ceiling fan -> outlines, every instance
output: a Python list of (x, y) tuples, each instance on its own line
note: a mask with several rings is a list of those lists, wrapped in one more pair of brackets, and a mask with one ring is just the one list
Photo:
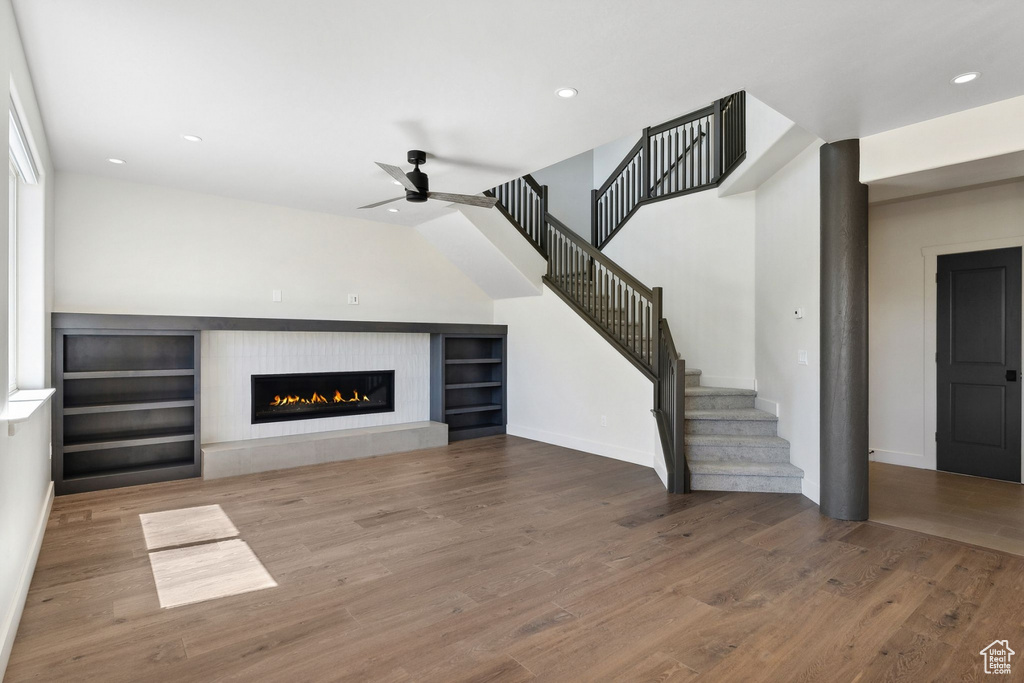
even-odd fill
[(407, 173), (397, 166), (376, 162), (378, 166), (391, 176), (395, 181), (406, 189), (405, 196), (386, 200), (360, 207), (360, 209), (370, 209), (403, 199), (415, 203), (421, 203), (431, 199), (486, 208), (491, 208), (496, 204), (497, 199), (490, 197), (434, 192), (429, 191), (428, 175), (419, 170), (420, 165), (426, 163), (426, 152), (419, 150), (410, 150), (407, 155), (408, 163), (413, 164), (415, 169)]

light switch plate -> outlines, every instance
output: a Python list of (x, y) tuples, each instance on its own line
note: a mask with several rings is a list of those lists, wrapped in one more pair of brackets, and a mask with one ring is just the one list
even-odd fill
[(808, 355), (806, 350), (798, 350), (798, 364), (804, 365), (808, 365)]
[(278, 289), (274, 289), (272, 292), (272, 301), (278, 303), (282, 301), (282, 290)]
[(802, 319), (804, 316), (804, 309), (801, 307), (793, 309), (793, 317), (796, 319)]

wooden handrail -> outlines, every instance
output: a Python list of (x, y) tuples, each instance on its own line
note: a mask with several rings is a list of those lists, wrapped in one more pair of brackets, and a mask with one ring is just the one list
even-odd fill
[(713, 114), (714, 110), (714, 103), (703, 108), (650, 128), (650, 134), (655, 135), (707, 117)]
[(643, 141), (642, 139), (635, 144), (616, 168), (605, 182), (597, 191), (599, 195), (603, 195), (604, 193), (618, 177), (622, 172), (631, 162), (643, 147)]
[(605, 267), (633, 289), (650, 299), (654, 297), (653, 290), (642, 283), (586, 240), (549, 213), (548, 218), (549, 224), (555, 226), (566, 238), (583, 251), (591, 258)]

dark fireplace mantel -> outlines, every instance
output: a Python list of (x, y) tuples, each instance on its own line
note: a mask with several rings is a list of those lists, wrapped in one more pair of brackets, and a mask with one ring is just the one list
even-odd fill
[(358, 415), (394, 411), (394, 370), (375, 370), (371, 371), (252, 375), (252, 424), (353, 415)]

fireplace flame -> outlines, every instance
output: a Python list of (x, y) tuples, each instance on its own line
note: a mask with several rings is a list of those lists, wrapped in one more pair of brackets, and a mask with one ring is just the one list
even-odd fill
[(330, 402), (336, 403), (359, 402), (369, 402), (370, 400), (366, 395), (361, 396), (357, 390), (353, 390), (353, 398), (344, 398), (339, 390), (335, 390), (333, 397), (333, 401), (329, 401), (327, 397), (314, 391), (311, 397), (306, 398), (295, 395), (287, 395), (283, 397), (279, 395), (274, 395), (274, 400), (269, 403), (270, 407), (276, 407), (297, 404), (326, 404)]

